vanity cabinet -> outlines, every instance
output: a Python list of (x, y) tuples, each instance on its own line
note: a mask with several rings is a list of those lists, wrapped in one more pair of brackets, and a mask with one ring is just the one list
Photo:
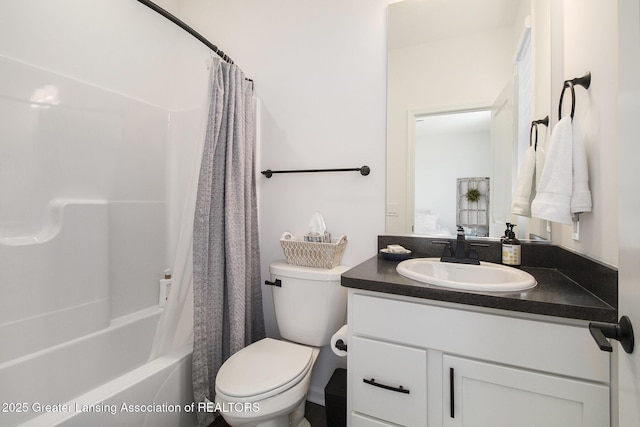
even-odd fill
[(584, 322), (562, 320), (548, 317), (525, 318), (504, 311), (492, 310), (475, 311), (460, 304), (437, 305), (429, 300), (349, 289), (348, 425), (353, 427), (366, 426), (466, 426), (511, 426), (605, 427), (610, 425), (610, 354), (600, 351), (594, 343)]

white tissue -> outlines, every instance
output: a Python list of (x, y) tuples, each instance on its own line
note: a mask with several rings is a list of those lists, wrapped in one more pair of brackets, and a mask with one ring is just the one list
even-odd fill
[(339, 350), (336, 346), (336, 342), (341, 339), (345, 345), (348, 345), (348, 340), (347, 325), (345, 324), (331, 337), (331, 341), (330, 346), (333, 353), (340, 357), (347, 357), (347, 351)]
[(326, 230), (326, 225), (323, 217), (319, 212), (315, 212), (312, 216), (308, 226), (308, 231), (314, 235), (323, 236)]
[(312, 242), (329, 243), (331, 242), (330, 232), (329, 234), (326, 230), (326, 225), (324, 219), (320, 213), (316, 212), (313, 215), (309, 223), (308, 228), (308, 233), (304, 237), (304, 241)]

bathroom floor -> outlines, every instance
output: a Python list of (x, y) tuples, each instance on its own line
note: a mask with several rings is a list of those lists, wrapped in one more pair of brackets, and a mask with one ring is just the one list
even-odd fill
[[(312, 427), (327, 427), (326, 421), (325, 410), (323, 406), (315, 404), (311, 402), (307, 401), (305, 408), (305, 417), (310, 423)], [(228, 425), (221, 416), (216, 421), (212, 423), (209, 427), (228, 427)]]

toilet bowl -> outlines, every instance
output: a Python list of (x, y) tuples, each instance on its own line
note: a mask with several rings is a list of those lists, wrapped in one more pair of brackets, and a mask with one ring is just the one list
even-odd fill
[(304, 405), (311, 378), (312, 369), (320, 349), (269, 338), (265, 338), (247, 347), (235, 354), (223, 364), (216, 379), (216, 403), (229, 426), (303, 426)]
[(236, 353), (223, 363), (216, 377), (215, 402), (225, 420), (230, 426), (263, 427), (304, 427), (310, 425), (304, 417), (304, 407), (311, 380), (312, 369), (322, 346), (329, 344), (331, 335), (345, 323), (347, 292), (340, 284), (340, 275), (349, 268), (343, 266), (327, 269), (295, 266), (281, 262), (277, 262), (270, 265), (271, 281), (280, 283), (272, 289), (276, 319), (282, 340), (266, 338), (249, 345)]

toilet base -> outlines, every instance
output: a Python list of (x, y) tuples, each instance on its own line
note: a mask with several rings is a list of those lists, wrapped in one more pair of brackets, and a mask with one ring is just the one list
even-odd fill
[(289, 424), (288, 416), (283, 420), (272, 420), (268, 422), (260, 424), (255, 427), (284, 427), (282, 426), (289, 427), (311, 427), (310, 422), (304, 418), (303, 418), (298, 425)]
[(223, 416), (229, 425), (243, 427), (311, 427), (310, 422), (304, 418), (306, 398), (302, 400), (302, 401), (292, 412), (283, 414), (271, 419), (258, 423), (240, 423), (236, 424), (235, 421)]

